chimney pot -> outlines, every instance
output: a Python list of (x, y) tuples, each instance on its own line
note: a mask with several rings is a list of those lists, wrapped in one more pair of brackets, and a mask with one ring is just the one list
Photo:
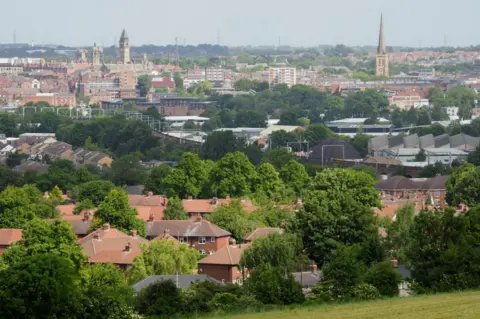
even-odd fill
[(236, 245), (236, 240), (234, 238), (230, 238), (229, 243), (231, 244), (229, 245), (235, 247)]
[(109, 231), (110, 229), (110, 224), (109, 223), (105, 223), (103, 226), (103, 230), (105, 231)]
[(128, 242), (125, 247), (125, 251), (128, 252), (131, 250), (131, 244), (132, 243)]
[(167, 228), (164, 230), (164, 235), (167, 236), (165, 235), (170, 235), (170, 230), (171, 229)]
[(164, 206), (166, 205), (166, 200), (168, 199), (164, 196), (163, 195), (161, 205)]
[(88, 221), (90, 217), (90, 215), (88, 211), (89, 210), (84, 210), (84, 216), (83, 220), (86, 221)]
[(93, 236), (95, 240), (99, 240), (99, 236), (98, 232), (95, 232)]
[(310, 264), (310, 269), (313, 274), (314, 272), (314, 274), (318, 272), (318, 266), (316, 264), (312, 264), (311, 266)]
[(132, 229), (131, 233), (132, 235), (132, 237), (136, 238), (137, 236), (137, 230), (136, 229)]
[(149, 197), (153, 196), (153, 192), (149, 191), (147, 194), (148, 198)]
[(154, 217), (153, 213), (150, 213), (149, 216), (149, 220), (147, 221), (152, 222), (154, 221)]
[(195, 222), (202, 222), (203, 220), (202, 216), (196, 216), (195, 218)]

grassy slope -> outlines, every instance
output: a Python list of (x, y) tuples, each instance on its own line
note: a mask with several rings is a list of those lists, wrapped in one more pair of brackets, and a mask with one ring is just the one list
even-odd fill
[(404, 298), (400, 298), (370, 302), (339, 305), (300, 308), (291, 310), (277, 311), (237, 315), (208, 316), (213, 319), (226, 319), (228, 318), (239, 319), (338, 319), (342, 318), (357, 319), (367, 319), (371, 318), (380, 319), (386, 318), (405, 319), (416, 319), (414, 318), (427, 319), (460, 318), (480, 318), (480, 292), (467, 292), (463, 293), (445, 294), (439, 295)]

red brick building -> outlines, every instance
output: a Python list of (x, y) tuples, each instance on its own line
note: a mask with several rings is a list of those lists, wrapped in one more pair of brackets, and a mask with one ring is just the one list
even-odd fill
[(228, 245), (219, 250), (215, 253), (209, 256), (204, 258), (198, 262), (198, 274), (207, 275), (224, 283), (232, 283), (241, 284), (248, 275), (248, 271), (245, 269), (241, 269), (239, 265), (240, 263), (242, 252), (250, 246), (247, 244), (237, 245), (233, 239), (231, 245)]
[(154, 239), (167, 233), (182, 243), (186, 243), (191, 247), (196, 249), (203, 254), (210, 254), (227, 246), (229, 242), (231, 234), (215, 225), (199, 217), (195, 220), (168, 220), (148, 221), (146, 225), (147, 233), (147, 239)]

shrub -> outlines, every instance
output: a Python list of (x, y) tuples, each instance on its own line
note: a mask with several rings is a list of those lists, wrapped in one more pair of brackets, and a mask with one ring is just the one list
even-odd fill
[(232, 310), (237, 304), (238, 300), (237, 296), (234, 295), (230, 293), (217, 293), (208, 303), (209, 307), (214, 310)]
[(398, 295), (398, 286), (400, 282), (401, 277), (394, 269), (390, 261), (386, 261), (373, 265), (367, 272), (365, 278), (365, 282), (372, 285), (376, 287), (378, 291), (382, 296), (386, 296), (393, 297)]
[(352, 290), (352, 297), (358, 300), (372, 300), (380, 298), (380, 294), (377, 288), (374, 286), (370, 284), (364, 284), (366, 283), (358, 285)]
[(156, 315), (164, 317), (171, 316), (182, 312), (183, 307), (182, 296), (179, 289), (176, 286), (174, 282), (170, 280), (166, 281), (162, 280), (148, 286), (140, 291), (137, 296), (135, 303), (136, 310), (142, 314), (149, 315)]

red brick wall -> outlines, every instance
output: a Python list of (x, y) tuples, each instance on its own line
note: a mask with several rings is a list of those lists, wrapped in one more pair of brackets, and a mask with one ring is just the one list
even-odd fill
[(230, 237), (215, 238), (215, 242), (210, 242), (210, 237), (206, 237), (206, 242), (203, 244), (199, 244), (198, 241), (198, 237), (191, 237), (187, 240), (189, 240), (189, 245), (200, 251), (201, 250), (205, 250), (207, 254), (210, 251), (215, 251), (228, 245)]
[(198, 264), (198, 273), (207, 275), (213, 278), (226, 283), (231, 283), (235, 280), (243, 279), (243, 274), (237, 270), (239, 269), (235, 266), (223, 265)]

